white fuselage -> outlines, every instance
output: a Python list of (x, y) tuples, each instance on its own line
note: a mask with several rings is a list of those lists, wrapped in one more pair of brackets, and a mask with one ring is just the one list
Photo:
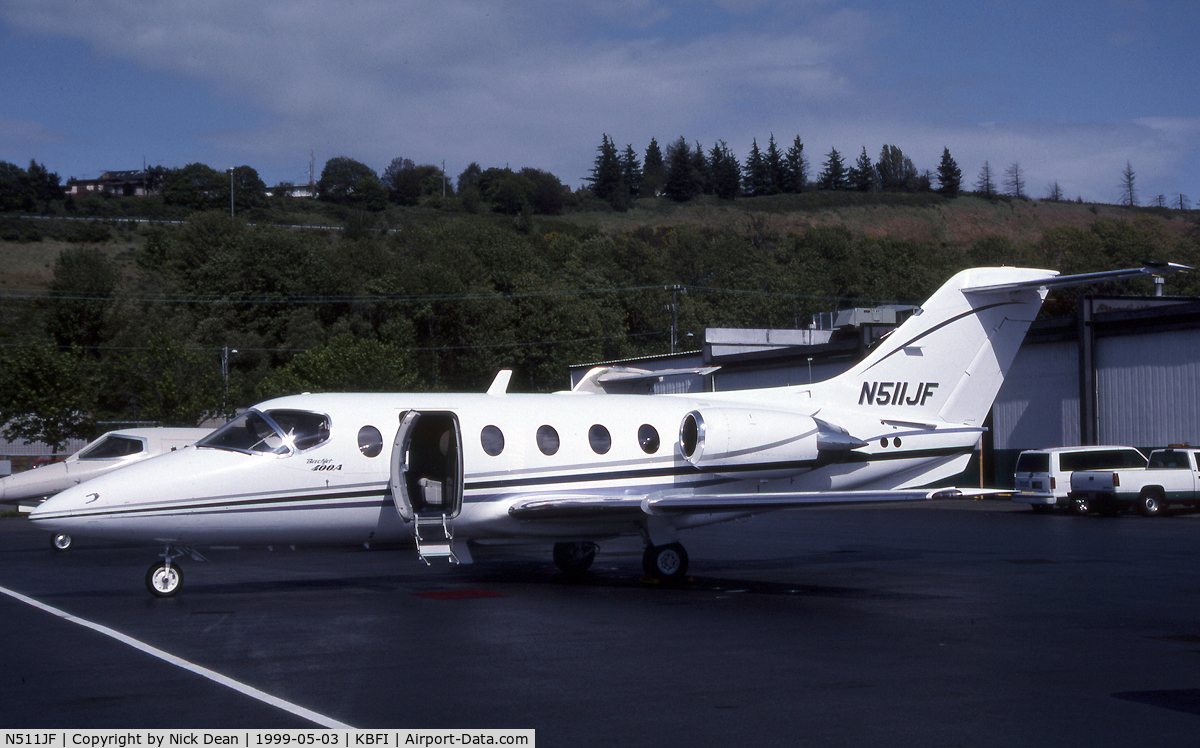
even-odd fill
[[(57, 494), (30, 517), (46, 529), (82, 536), (185, 545), (230, 544), (309, 544), (384, 542), (411, 539), (413, 530), (399, 517), (389, 484), (389, 451), (402, 414), (411, 411), (453, 413), (461, 427), (463, 486), (462, 512), (452, 521), (456, 537), (489, 544), (528, 540), (587, 540), (641, 532), (645, 517), (636, 514), (529, 521), (509, 515), (512, 505), (542, 496), (639, 499), (667, 490), (699, 493), (904, 488), (961, 472), (980, 429), (887, 421), (889, 410), (818, 408), (805, 387), (737, 393), (666, 396), (555, 394), (312, 394), (277, 399), (257, 406), (258, 411), (301, 411), (328, 416), (328, 437), (316, 446), (284, 454), (250, 453), (210, 447), (187, 447)], [(816, 445), (822, 422), (827, 418), (866, 444), (858, 448), (821, 454)], [(688, 461), (680, 426), (691, 412), (705, 414), (705, 442)], [(678, 530), (737, 516), (727, 513), (681, 515), (671, 520)], [(358, 443), (368, 427), (382, 437), (383, 447), (372, 455)], [(558, 450), (546, 455), (553, 441), (537, 436), (548, 426), (557, 434)]]

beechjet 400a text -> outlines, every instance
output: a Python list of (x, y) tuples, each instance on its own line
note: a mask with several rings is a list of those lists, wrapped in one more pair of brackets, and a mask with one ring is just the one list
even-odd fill
[(147, 574), (147, 586), (158, 597), (175, 594), (184, 580), (176, 559), (209, 545), (336, 544), (413, 541), (422, 559), (438, 557), (469, 564), (472, 546), (545, 543), (564, 572), (587, 570), (602, 540), (639, 535), (645, 543), (644, 571), (665, 580), (682, 578), (689, 562), (678, 535), (683, 530), (782, 508), (932, 498), (938, 491), (927, 487), (960, 475), (980, 438), (988, 411), (1049, 288), (1182, 270), (1172, 263), (1061, 278), (1054, 270), (979, 267), (955, 275), (862, 361), (834, 379), (807, 385), (738, 391), (653, 396), (581, 393), (507, 394), (508, 372), (502, 372), (485, 394), (302, 394), (262, 402), (194, 445), (99, 477), (56, 494), (31, 513), (30, 521), (54, 533), (157, 544), (165, 551)]

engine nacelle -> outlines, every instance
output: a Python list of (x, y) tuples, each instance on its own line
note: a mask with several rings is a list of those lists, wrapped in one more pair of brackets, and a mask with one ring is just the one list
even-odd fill
[(703, 471), (736, 478), (777, 478), (800, 474), (831, 460), (820, 452), (827, 445), (819, 443), (827, 430), (814, 418), (798, 414), (758, 409), (725, 407), (693, 411), (685, 416), (680, 425), (679, 448), (682, 456), (695, 467)]

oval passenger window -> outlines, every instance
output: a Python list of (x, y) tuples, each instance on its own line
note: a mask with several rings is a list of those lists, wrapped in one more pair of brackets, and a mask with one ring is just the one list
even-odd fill
[(590, 445), (594, 452), (602, 455), (607, 453), (611, 447), (611, 438), (610, 433), (607, 428), (602, 425), (597, 424), (590, 427), (588, 435)]
[(377, 457), (382, 451), (383, 445), (383, 441), (381, 433), (373, 426), (368, 425), (362, 427), (358, 433), (358, 445), (360, 450), (364, 456), (371, 458)]
[(536, 437), (538, 447), (541, 452), (547, 456), (555, 454), (558, 450), (560, 445), (559, 435), (553, 427), (547, 425), (543, 425), (537, 430)]
[(503, 451), (505, 442), (502, 431), (497, 427), (493, 425), (489, 425), (484, 427), (481, 433), (481, 445), (486, 454), (490, 456), (498, 456)]
[(660, 438), (656, 429), (652, 426), (648, 424), (644, 424), (639, 428), (638, 435), (639, 445), (646, 454), (653, 454), (658, 451), (660, 444)]

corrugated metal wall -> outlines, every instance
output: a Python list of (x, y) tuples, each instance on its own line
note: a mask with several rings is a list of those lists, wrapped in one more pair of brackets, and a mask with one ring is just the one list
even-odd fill
[(993, 442), (996, 450), (1015, 450), (1055, 446), (1072, 446), (1080, 443), (1079, 418), (1078, 347), (1075, 341), (1022, 345), (993, 406)]
[(1200, 330), (1182, 330), (1100, 338), (1096, 342), (1098, 437), (1101, 442), (1146, 447), (1185, 442), (1195, 445), (1200, 444)]

